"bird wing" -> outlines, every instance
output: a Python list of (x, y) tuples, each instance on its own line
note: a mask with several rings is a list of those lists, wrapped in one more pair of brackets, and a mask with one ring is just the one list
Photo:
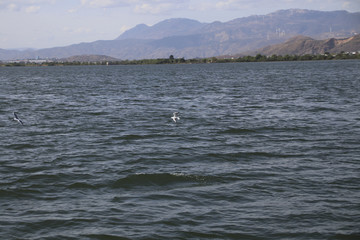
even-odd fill
[(13, 113), (15, 118), (18, 119), (17, 114), (15, 112)]

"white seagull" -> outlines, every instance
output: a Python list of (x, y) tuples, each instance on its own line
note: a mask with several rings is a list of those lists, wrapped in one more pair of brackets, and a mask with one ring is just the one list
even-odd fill
[(14, 120), (18, 122), (22, 125), (23, 125), (23, 121), (22, 123), (21, 118), (20, 120), (15, 112), (13, 113), (14, 115)]
[(171, 117), (174, 122), (177, 122), (177, 120), (180, 120), (180, 117), (178, 117), (178, 112), (174, 112), (172, 117)]

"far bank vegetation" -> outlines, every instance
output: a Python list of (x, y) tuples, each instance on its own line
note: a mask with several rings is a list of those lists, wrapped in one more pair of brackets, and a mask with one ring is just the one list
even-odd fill
[(348, 52), (342, 52), (338, 54), (333, 54), (327, 53), (323, 54), (315, 55), (308, 54), (299, 56), (300, 55), (273, 55), (269, 56), (258, 54), (255, 56), (248, 56), (234, 57), (228, 56), (204, 58), (194, 58), (192, 59), (176, 58), (172, 55), (168, 58), (147, 59), (137, 60), (120, 60), (100, 61), (74, 61), (52, 60), (47, 60), (40, 63), (38, 62), (33, 62), (30, 60), (22, 60), (7, 62), (0, 62), (0, 66), (62, 66), (95, 65), (136, 65), (159, 64), (191, 64), (214, 63), (224, 63), (247, 62), (264, 62), (287, 61), (303, 61), (326, 60), (335, 60), (356, 59), (360, 59), (360, 52), (354, 52), (350, 53)]

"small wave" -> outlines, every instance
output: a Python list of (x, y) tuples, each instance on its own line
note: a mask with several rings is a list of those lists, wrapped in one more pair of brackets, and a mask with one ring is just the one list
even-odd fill
[(86, 114), (94, 116), (99, 116), (109, 114), (107, 112), (103, 111), (95, 111), (93, 112), (89, 112)]
[(255, 130), (242, 128), (229, 128), (229, 129), (222, 131), (218, 132), (220, 133), (229, 134), (239, 134), (248, 133), (252, 133), (256, 132)]
[(129, 140), (135, 140), (147, 138), (150, 136), (146, 135), (143, 135), (131, 134), (127, 134), (129, 135), (125, 135), (121, 137), (117, 137), (120, 139)]
[(41, 193), (40, 191), (31, 189), (10, 189), (6, 190), (0, 190), (0, 198), (6, 199), (7, 198), (11, 199), (18, 198), (25, 198), (30, 197), (36, 195), (40, 195)]
[(237, 161), (240, 159), (245, 159), (264, 158), (292, 158), (301, 156), (303, 155), (291, 154), (286, 154), (267, 152), (260, 152), (256, 151), (254, 152), (244, 152), (224, 153), (211, 153), (207, 154), (209, 157), (214, 158), (218, 158), (227, 160), (232, 161)]
[(7, 149), (21, 150), (26, 149), (39, 147), (36, 145), (31, 144), (27, 144), (23, 143), (25, 144), (11, 144), (5, 147), (9, 148)]
[(28, 176), (21, 178), (17, 180), (18, 183), (29, 182), (42, 182), (47, 181), (48, 183), (53, 182), (57, 182), (63, 180), (61, 179), (66, 179), (70, 176), (69, 175), (61, 173), (57, 174), (51, 173), (35, 173), (37, 174), (32, 174)]
[(129, 238), (117, 236), (117, 235), (100, 234), (92, 234), (88, 235), (83, 235), (86, 237), (91, 239), (102, 240), (130, 240)]
[(195, 175), (189, 175), (181, 174), (173, 173), (175, 174), (169, 173), (157, 173), (155, 174), (134, 174), (118, 180), (113, 184), (113, 187), (118, 188), (138, 187), (147, 186), (157, 186), (161, 187), (166, 186), (183, 185), (181, 186), (198, 185), (205, 184), (212, 179), (211, 177)]
[(339, 113), (337, 112), (342, 112), (344, 111), (338, 108), (320, 106), (318, 107), (314, 107), (308, 110), (310, 112), (332, 112)]
[(254, 128), (254, 132), (262, 133), (263, 132), (297, 132), (302, 131), (311, 130), (311, 127), (307, 126), (262, 126), (264, 127), (259, 127), (255, 129)]
[(96, 186), (83, 182), (75, 182), (77, 183), (73, 183), (68, 186), (68, 188), (73, 189), (95, 189), (96, 187)]
[(250, 105), (248, 106), (243, 107), (246, 109), (260, 109), (264, 108), (264, 106), (258, 105)]

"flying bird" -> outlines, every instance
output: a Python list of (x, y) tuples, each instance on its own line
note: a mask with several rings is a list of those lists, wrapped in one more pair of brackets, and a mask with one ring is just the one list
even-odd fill
[(14, 120), (18, 122), (22, 125), (23, 125), (23, 123), (21, 119), (19, 118), (18, 117), (16, 113), (14, 111), (13, 115), (14, 113)]
[(172, 117), (171, 117), (174, 122), (177, 122), (177, 120), (180, 120), (180, 117), (178, 117), (179, 112), (178, 114), (178, 112), (174, 112)]

